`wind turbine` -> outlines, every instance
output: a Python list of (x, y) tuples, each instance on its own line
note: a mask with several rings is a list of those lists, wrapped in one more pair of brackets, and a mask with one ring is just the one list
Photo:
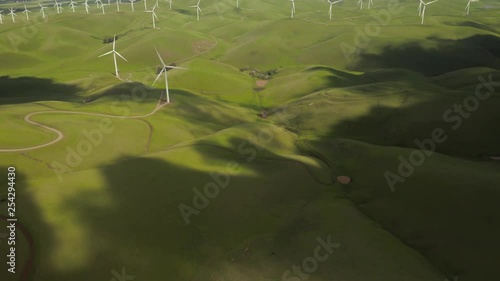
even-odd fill
[(11, 15), (13, 23), (15, 23), (15, 17), (18, 15), (15, 14), (13, 9), (12, 8), (8, 9), (10, 10), (10, 13), (7, 15)]
[(163, 66), (160, 72), (157, 77), (153, 83), (153, 86), (163, 73), (164, 74), (165, 84), (166, 95), (167, 99), (167, 103), (170, 103), (169, 92), (168, 84), (168, 80), (167, 71), (170, 69), (185, 69), (187, 68), (183, 68), (174, 66), (170, 66), (165, 64), (156, 47), (154, 47), (157, 54)]
[(469, 14), (471, 2), (471, 0), (468, 0), (468, 2), (465, 9), (466, 9), (467, 13), (468, 16)]
[(327, 0), (330, 5), (328, 15), (329, 13), (330, 20), (332, 19), (333, 5), (343, 1), (343, 0), (334, 1), (328, 0)]
[(418, 9), (419, 16), (421, 16), (422, 11), (422, 7), (424, 3), (423, 0), (418, 0), (420, 1)]
[(57, 0), (55, 0), (55, 3), (54, 8), (55, 6), (58, 14), (62, 13), (63, 8), (62, 7), (62, 3), (58, 3)]
[(159, 5), (158, 0), (156, 0), (155, 6), (159, 7)]
[(135, 0), (130, 0), (131, 6), (132, 11), (135, 11), (134, 6), (134, 4)]
[(44, 9), (47, 7), (42, 6), (39, 2), (40, 10), (41, 15), (42, 13), (42, 18), (43, 18), (47, 17), (45, 15)]
[(95, 1), (97, 8), (100, 8), (103, 4), (101, 0), (97, 0)]
[(105, 13), (104, 5), (101, 3), (102, 14), (106, 14)]
[(121, 3), (117, 0), (116, 3), (117, 7), (117, 11), (120, 11), (119, 4)]
[(198, 0), (197, 4), (193, 6), (191, 6), (189, 7), (196, 8), (197, 15), (197, 19), (199, 22), (200, 16), (200, 12), (202, 12), (201, 7), (200, 9), (199, 5), (201, 1), (202, 0)]
[(156, 29), (155, 20), (155, 19), (158, 20), (158, 19), (155, 12), (156, 6), (157, 5), (155, 5), (152, 10), (148, 11), (144, 11), (147, 12), (148, 12), (152, 13), (152, 19), (153, 25), (153, 29)]
[(173, 1), (172, 0), (168, 0), (169, 4), (169, 10), (173, 9), (172, 8)]
[(294, 18), (295, 10), (295, 3), (294, 1), (296, 0), (290, 0), (292, 4), (291, 11), (291, 16), (292, 20)]
[(127, 61), (124, 57), (115, 50), (116, 36), (117, 35), (114, 35), (113, 46), (112, 50), (106, 53), (99, 56), (100, 57), (107, 56), (105, 55), (113, 54), (114, 63), (115, 69), (115, 74), (117, 78), (120, 78), (119, 75), (117, 61), (116, 55), (117, 57), (117, 55), (126, 61)]
[(147, 8), (147, 0), (144, 0), (144, 10), (147, 11), (148, 11)]
[(236, 2), (236, 6), (238, 10), (239, 8), (239, 0), (237, 0)]
[(75, 6), (76, 6), (74, 1), (72, 0), (71, 0), (69, 6), (71, 7), (73, 14), (75, 11)]
[(422, 19), (421, 24), (425, 23), (424, 22), (425, 12), (427, 4), (428, 5), (436, 2), (439, 0), (435, 0), (427, 3), (423, 3), (423, 6), (421, 15)]
[(372, 8), (371, 7), (372, 4), (373, 6), (373, 0), (368, 0), (368, 9)]
[(29, 13), (30, 13), (32, 12), (28, 10), (26, 6), (27, 5), (24, 5), (25, 7), (24, 11), (21, 12), (26, 14), (26, 17), (29, 22)]
[(3, 11), (4, 10), (0, 10), (0, 24), (3, 24), (3, 13), (2, 15)]
[(359, 6), (360, 4), (360, 8), (362, 11), (363, 7), (363, 0), (359, 0), (358, 3)]
[(88, 4), (88, 0), (85, 0), (84, 4), (86, 11), (87, 14), (89, 14), (89, 8), (90, 6)]

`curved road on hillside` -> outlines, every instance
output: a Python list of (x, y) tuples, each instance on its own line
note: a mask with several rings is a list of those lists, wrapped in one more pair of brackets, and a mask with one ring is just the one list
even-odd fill
[(42, 114), (69, 114), (88, 115), (92, 116), (113, 118), (128, 119), (137, 119), (147, 117), (152, 115), (156, 112), (163, 107), (169, 103), (162, 103), (162, 100), (160, 99), (157, 104), (155, 108), (149, 113), (144, 115), (138, 116), (120, 116), (105, 114), (85, 112), (65, 111), (44, 111), (34, 112), (29, 114), (25, 116), (24, 120), (28, 123), (45, 129), (57, 133), (57, 138), (47, 143), (39, 145), (28, 147), (22, 148), (4, 149), (0, 149), (0, 152), (6, 153), (11, 152), (20, 152), (33, 150), (49, 146), (54, 144), (60, 141), (64, 138), (64, 134), (59, 130), (36, 122), (30, 119), (32, 116)]

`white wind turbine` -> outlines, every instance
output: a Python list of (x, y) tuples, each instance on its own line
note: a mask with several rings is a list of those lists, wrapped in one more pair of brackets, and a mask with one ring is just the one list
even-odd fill
[(155, 19), (158, 20), (158, 19), (155, 12), (156, 6), (157, 5), (155, 5), (152, 10), (148, 11), (144, 11), (146, 12), (150, 12), (152, 15), (153, 29), (156, 29), (155, 20)]
[(26, 14), (26, 17), (28, 21), (29, 19), (29, 13), (31, 13), (31, 11), (27, 9), (26, 5), (24, 5), (25, 7), (24, 11), (21, 12)]
[(88, 0), (85, 0), (84, 4), (86, 11), (87, 14), (89, 14), (89, 7), (90, 7), (88, 3)]
[(119, 4), (121, 3), (117, 0), (116, 3), (117, 7), (117, 11), (120, 11)]
[(296, 0), (290, 0), (292, 5), (291, 10), (291, 18), (294, 18), (295, 10), (295, 3), (294, 1)]
[(10, 8), (9, 11), (10, 9), (10, 13), (7, 15), (11, 15), (13, 23), (15, 23), (15, 17), (18, 16), (14, 13), (14, 9)]
[(69, 6), (71, 7), (73, 14), (75, 12), (75, 8), (76, 4), (74, 3), (77, 3), (73, 1), (73, 0), (71, 0)]
[(330, 5), (329, 7), (329, 11), (328, 13), (331, 21), (332, 18), (333, 10), (333, 5), (339, 3), (343, 1), (343, 0), (334, 1), (328, 0), (327, 0)]
[(236, 2), (236, 6), (239, 10), (239, 0), (237, 0)]
[(102, 14), (105, 14), (105, 9), (103, 4), (101, 4)]
[(58, 14), (62, 13), (63, 8), (62, 7), (62, 3), (58, 3), (57, 0), (55, 0), (55, 3), (54, 8), (55, 6)]
[(425, 12), (427, 4), (428, 5), (436, 2), (439, 0), (435, 0), (427, 3), (423, 3), (423, 6), (421, 15), (422, 19), (421, 24), (425, 23), (424, 22)]
[(359, 0), (358, 3), (359, 6), (360, 4), (360, 8), (362, 11), (363, 7), (363, 0)]
[(127, 61), (124, 57), (115, 50), (116, 42), (116, 35), (114, 35), (113, 45), (112, 50), (106, 53), (99, 56), (100, 57), (107, 56), (105, 55), (113, 54), (114, 63), (115, 69), (115, 74), (117, 78), (121, 78), (119, 76), (118, 66), (117, 63), (117, 59), (116, 57), (117, 55), (123, 59), (123, 60)]
[(103, 4), (101, 0), (97, 0), (95, 1), (97, 8), (100, 8)]
[(0, 10), (0, 24), (3, 24), (3, 13), (2, 15), (3, 11), (4, 10)]
[(135, 0), (130, 0), (131, 6), (132, 11), (135, 11), (134, 6), (134, 4)]
[(144, 10), (147, 11), (148, 11), (147, 6), (147, 0), (143, 0), (144, 2)]
[(368, 9), (372, 8), (371, 7), (372, 4), (373, 6), (373, 0), (368, 0)]
[(42, 18), (45, 18), (46, 16), (44, 10), (45, 9), (47, 8), (43, 6), (39, 3), (40, 9), (40, 13), (42, 14)]
[(173, 9), (172, 8), (173, 1), (172, 0), (168, 0), (169, 4), (169, 10)]
[(468, 2), (465, 9), (466, 9), (467, 13), (468, 16), (469, 14), (471, 2), (471, 0), (468, 0)]
[(185, 68), (184, 68), (173, 66), (166, 65), (163, 60), (155, 46), (155, 50), (163, 66), (160, 72), (157, 77), (153, 83), (153, 86), (163, 73), (164, 74), (165, 84), (165, 88), (167, 100), (167, 103), (170, 103), (169, 92), (168, 84), (168, 80), (167, 71), (170, 69), (187, 69)]
[(420, 1), (418, 9), (418, 13), (420, 17), (422, 12), (422, 7), (424, 3), (423, 0), (418, 0)]
[(158, 0), (156, 0), (155, 6), (159, 7), (159, 5)]
[(189, 7), (196, 8), (197, 15), (197, 19), (199, 22), (200, 16), (200, 12), (202, 12), (201, 7), (200, 9), (199, 5), (201, 1), (202, 0), (198, 0), (197, 4), (193, 6), (191, 6)]

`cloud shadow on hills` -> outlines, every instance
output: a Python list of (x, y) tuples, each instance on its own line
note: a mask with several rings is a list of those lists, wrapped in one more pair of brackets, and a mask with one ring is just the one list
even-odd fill
[(0, 94), (0, 104), (4, 105), (9, 104), (15, 104), (31, 102), (54, 100), (63, 101), (69, 101), (71, 102), (82, 101), (79, 95), (82, 91), (82, 89), (73, 85), (57, 83), (50, 79), (30, 77), (22, 77), (14, 78), (7, 76), (2, 76), (0, 79), (0, 84), (2, 87)]
[(394, 46), (390, 45), (384, 47), (380, 54), (376, 54), (362, 53), (352, 67), (353, 69), (365, 71), (383, 68), (402, 68), (414, 71), (426, 76), (434, 76), (463, 68), (478, 67), (482, 66), (496, 69), (500, 69), (500, 38), (492, 35), (477, 35), (467, 38), (456, 40), (434, 38), (432, 37), (426, 39), (438, 45), (437, 47), (429, 48), (424, 48), (416, 41)]

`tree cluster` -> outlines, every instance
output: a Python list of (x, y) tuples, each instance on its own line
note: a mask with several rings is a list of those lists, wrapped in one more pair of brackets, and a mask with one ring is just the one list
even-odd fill
[(261, 71), (256, 68), (251, 69), (248, 65), (240, 69), (241, 72), (247, 72), (251, 77), (255, 77), (262, 80), (268, 80), (272, 78), (278, 71), (277, 69), (272, 69), (264, 71)]

